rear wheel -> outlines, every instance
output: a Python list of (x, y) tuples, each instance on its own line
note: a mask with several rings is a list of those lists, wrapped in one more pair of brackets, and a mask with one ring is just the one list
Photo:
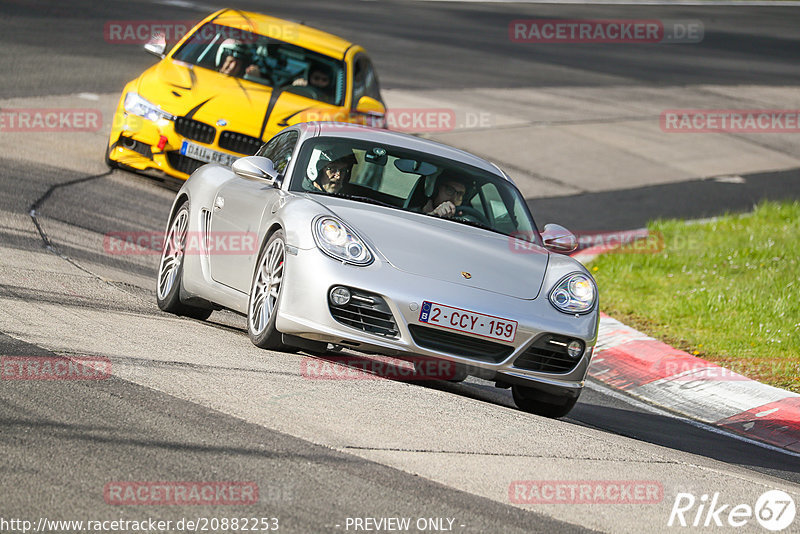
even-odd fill
[(572, 397), (551, 395), (530, 387), (516, 385), (512, 385), (512, 394), (515, 402), (519, 409), (527, 412), (546, 417), (557, 418), (567, 415), (577, 402), (578, 396)]
[(207, 319), (213, 310), (189, 305), (180, 301), (180, 290), (182, 283), (184, 255), (188, 230), (189, 210), (188, 201), (183, 203), (176, 213), (169, 227), (160, 262), (157, 283), (157, 303), (161, 310), (178, 315), (191, 317), (202, 320)]
[(290, 348), (282, 342), (282, 336), (275, 326), (278, 305), (280, 301), (285, 273), (285, 238), (283, 230), (278, 230), (271, 235), (266, 245), (260, 254), (253, 277), (248, 306), (248, 333), (251, 340), (255, 345), (261, 348), (276, 350), (286, 350)]

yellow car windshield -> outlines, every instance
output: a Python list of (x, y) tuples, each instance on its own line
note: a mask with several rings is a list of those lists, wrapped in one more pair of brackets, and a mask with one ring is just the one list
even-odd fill
[(209, 22), (197, 29), (172, 57), (177, 60), (216, 71), (222, 74), (277, 88), (315, 100), (338, 106), (342, 105), (345, 92), (344, 62), (298, 46), (240, 29)]

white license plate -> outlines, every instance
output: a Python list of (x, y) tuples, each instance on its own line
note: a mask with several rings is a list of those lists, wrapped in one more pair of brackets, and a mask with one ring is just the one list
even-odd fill
[(423, 301), (419, 317), (420, 322), (462, 332), (474, 334), (506, 342), (513, 342), (518, 324), (516, 321), (496, 317), (427, 301)]
[(239, 157), (225, 153), (224, 153), (207, 148), (188, 141), (183, 141), (180, 152), (183, 155), (202, 161), (210, 163), (217, 163), (230, 166)]

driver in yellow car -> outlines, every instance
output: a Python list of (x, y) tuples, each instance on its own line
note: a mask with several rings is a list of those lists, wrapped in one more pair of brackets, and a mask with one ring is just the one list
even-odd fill
[(253, 76), (262, 76), (258, 66), (254, 64), (249, 65), (246, 69), (244, 67), (245, 63), (243, 60), (232, 55), (227, 55), (219, 69), (220, 73), (236, 77), (240, 77), (244, 75)]
[(233, 39), (227, 39), (221, 43), (219, 53), (221, 57), (221, 63), (219, 66), (218, 71), (223, 74), (235, 77), (242, 77), (243, 75), (261, 77), (261, 72), (258, 66), (252, 62), (242, 43)]

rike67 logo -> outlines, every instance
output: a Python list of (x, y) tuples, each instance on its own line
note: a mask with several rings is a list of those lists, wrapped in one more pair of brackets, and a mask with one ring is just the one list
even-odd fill
[(796, 506), (792, 497), (786, 492), (779, 490), (771, 490), (762, 494), (756, 501), (754, 506), (744, 503), (736, 505), (725, 503), (718, 491), (712, 495), (704, 494), (698, 498), (694, 494), (681, 492), (677, 494), (667, 523), (668, 527), (690, 527), (694, 530), (709, 527), (742, 527), (749, 524), (754, 519), (764, 528), (773, 532), (779, 532), (793, 524), (796, 514)]

